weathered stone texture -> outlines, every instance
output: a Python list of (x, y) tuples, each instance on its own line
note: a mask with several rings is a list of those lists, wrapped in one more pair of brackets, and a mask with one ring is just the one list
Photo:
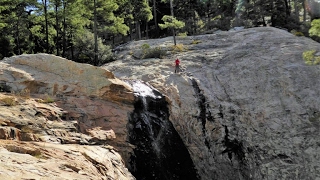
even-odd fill
[[(166, 95), (171, 104), (171, 121), (183, 139), (190, 152), (194, 162), (202, 179), (320, 179), (320, 150), (320, 128), (320, 66), (306, 66), (301, 54), (307, 50), (313, 50), (320, 51), (320, 44), (304, 37), (297, 37), (283, 30), (272, 28), (254, 28), (236, 31), (222, 32), (191, 37), (178, 37), (177, 42), (186, 46), (187, 51), (174, 54), (169, 59), (157, 59), (133, 60), (128, 52), (142, 47), (140, 42), (133, 42), (126, 46), (126, 50), (119, 53), (123, 60), (114, 62), (104, 67), (113, 72), (116, 77), (141, 79), (149, 83)], [(172, 45), (171, 37), (158, 40), (142, 41), (151, 45), (151, 47)], [(176, 58), (180, 58), (183, 72), (175, 75), (173, 63)], [(200, 40), (197, 45), (191, 43), (195, 40)]]
[(66, 180), (79, 179), (106, 180), (112, 179), (115, 180), (133, 180), (135, 179), (125, 167), (121, 156), (111, 147), (103, 146), (105, 147), (95, 146), (65, 145), (40, 142), (30, 142), (8, 141), (0, 140), (0, 178), (8, 180), (27, 179), (39, 179), (43, 180), (60, 179)]
[[(118, 79), (109, 71), (89, 65), (76, 63), (56, 56), (44, 54), (37, 54), (35, 55), (24, 55), (7, 58), (0, 62), (0, 105), (0, 139), (26, 141), (39, 141), (50, 144), (99, 145), (112, 145), (119, 148), (113, 154), (119, 156), (117, 164), (105, 164), (104, 159), (109, 157), (105, 152), (100, 150), (98, 146), (86, 147), (93, 148), (89, 151), (97, 151), (95, 157), (88, 156), (91, 161), (83, 166), (95, 165), (99, 173), (93, 173), (93, 179), (109, 178), (110, 179), (135, 179), (125, 167), (126, 161), (129, 155), (132, 151), (132, 147), (127, 141), (127, 113), (132, 111), (134, 98), (131, 87), (122, 81)], [(65, 178), (69, 179), (73, 176), (80, 179), (86, 179), (93, 172), (87, 171), (85, 175), (77, 176), (78, 171)], [(57, 171), (49, 176), (41, 174), (41, 177), (50, 179), (61, 172)], [(11, 176), (19, 179), (20, 175), (14, 172)], [(74, 163), (84, 163), (74, 159)], [(51, 163), (59, 162), (56, 157), (51, 157), (57, 161)], [(17, 142), (13, 148), (19, 148)], [(75, 148), (72, 146), (66, 146), (66, 148)], [(70, 161), (62, 158), (61, 161)], [(6, 144), (0, 144), (7, 148)], [(40, 171), (38, 167), (32, 167)], [(7, 169), (4, 174), (11, 170)], [(104, 156), (101, 160), (99, 156)], [(9, 174), (3, 177), (9, 177)], [(115, 168), (119, 165), (119, 169)], [(26, 162), (19, 162), (22, 164)]]
[[(60, 177), (61, 172), (49, 164), (62, 164), (60, 169), (74, 173), (69, 176), (77, 178), (102, 176), (117, 179), (133, 179), (122, 164), (127, 164), (134, 147), (128, 141), (128, 114), (133, 111), (134, 96), (131, 87), (120, 79), (136, 79), (145, 81), (164, 94), (169, 103), (170, 119), (188, 149), (201, 180), (224, 179), (300, 179), (320, 179), (320, 79), (320, 66), (308, 66), (303, 62), (302, 53), (307, 50), (315, 50), (320, 53), (320, 44), (304, 37), (297, 37), (283, 30), (267, 27), (225, 32), (220, 31), (212, 34), (189, 37), (177, 37), (177, 42), (184, 45), (187, 50), (183, 52), (168, 52), (166, 59), (151, 59), (139, 60), (132, 57), (131, 52), (140, 48), (142, 44), (147, 43), (152, 47), (162, 47), (166, 49), (173, 45), (172, 38), (131, 42), (118, 53), (120, 60), (108, 64), (101, 68), (72, 62), (62, 58), (45, 54), (16, 56), (0, 62), (0, 111), (0, 138), (10, 140), (0, 143), (2, 156), (0, 163), (0, 176), (9, 177), (16, 173), (11, 170), (26, 164), (27, 169), (21, 171), (29, 177), (34, 175), (46, 177), (39, 169), (46, 167), (55, 176)], [(121, 155), (124, 162), (118, 157), (115, 161), (96, 155), (101, 154), (120, 156), (115, 152), (94, 146), (81, 146), (85, 145), (102, 144), (112, 145)], [(41, 161), (46, 166), (38, 166), (33, 156), (37, 156), (37, 150), (45, 147), (51, 147), (40, 152), (50, 151), (46, 156), (55, 158)], [(174, 75), (174, 62), (175, 58), (180, 58), (183, 72)], [(23, 161), (8, 158), (13, 152), (21, 153)], [(84, 172), (80, 165), (89, 161), (90, 168)], [(75, 161), (73, 154), (80, 155), (81, 162)], [(38, 143), (21, 142), (12, 140), (33, 141), (43, 141)], [(66, 151), (56, 154), (50, 148)], [(110, 161), (113, 166), (119, 164), (116, 169), (109, 169)], [(68, 154), (71, 156), (66, 159), (58, 158)], [(6, 167), (6, 159), (13, 166)], [(57, 145), (60, 144), (77, 144), (75, 145)], [(52, 98), (54, 103), (48, 103)], [(195, 45), (194, 40), (200, 42)], [(68, 162), (75, 162), (71, 166)]]

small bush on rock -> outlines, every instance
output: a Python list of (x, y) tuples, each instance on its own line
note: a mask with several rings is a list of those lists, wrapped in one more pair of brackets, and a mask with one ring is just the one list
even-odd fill
[(303, 52), (303, 56), (302, 54), (304, 61), (305, 59), (305, 63), (309, 65), (315, 65), (320, 64), (320, 56), (316, 56), (316, 54), (315, 56), (316, 50), (311, 50)]
[(296, 36), (304, 36), (304, 34), (302, 32), (294, 30), (292, 30), (291, 33)]
[(39, 99), (35, 100), (39, 103), (45, 103), (43, 104), (51, 103), (55, 102), (54, 98), (53, 98), (47, 94), (46, 93), (42, 99)]
[(145, 49), (143, 54), (142, 59), (153, 58), (162, 58), (166, 55), (166, 51), (159, 47), (154, 47), (156, 48), (151, 48)]
[(183, 32), (182, 34), (182, 32), (177, 34), (179, 35), (177, 36), (182, 37), (187, 37), (187, 32)]
[(14, 98), (12, 97), (5, 97), (1, 99), (0, 100), (1, 103), (2, 101), (3, 105), (8, 106), (15, 106), (16, 104), (16, 102)]
[(173, 51), (176, 52), (182, 52), (187, 50), (187, 48), (182, 44), (176, 44), (178, 45), (173, 45), (172, 48)]
[(150, 45), (148, 44), (145, 44), (141, 45), (141, 48), (144, 50), (146, 50), (150, 48)]
[(199, 40), (194, 40), (190, 43), (193, 44), (198, 44), (202, 42)]

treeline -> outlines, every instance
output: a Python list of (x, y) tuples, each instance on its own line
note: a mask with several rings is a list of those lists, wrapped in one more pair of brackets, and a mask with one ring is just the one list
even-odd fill
[(209, 32), (216, 29), (227, 30), (236, 26), (252, 27), (268, 25), (301, 32), (308, 37), (308, 32), (312, 19), (320, 17), (319, 4), (318, 0), (0, 0), (0, 58), (27, 53), (38, 53), (43, 52), (65, 57), (74, 61), (99, 65), (114, 59), (111, 50), (114, 46), (128, 41), (149, 38), (157, 38), (172, 35), (172, 31), (168, 29), (161, 29), (158, 25), (170, 20), (161, 19), (167, 15), (173, 15), (176, 19), (185, 23), (184, 27), (177, 29), (176, 34), (194, 35)]

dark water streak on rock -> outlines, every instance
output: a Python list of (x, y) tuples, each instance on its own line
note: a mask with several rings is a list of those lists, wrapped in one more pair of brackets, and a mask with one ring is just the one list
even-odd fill
[(139, 180), (184, 180), (188, 179), (197, 180), (199, 177), (196, 171), (188, 151), (179, 135), (169, 120), (169, 113), (168, 104), (165, 99), (165, 97), (155, 90), (153, 90), (154, 96), (142, 96), (137, 93), (133, 111), (129, 116), (128, 130), (129, 134), (129, 142), (135, 146), (134, 153), (131, 157), (130, 167), (129, 169), (134, 176)]

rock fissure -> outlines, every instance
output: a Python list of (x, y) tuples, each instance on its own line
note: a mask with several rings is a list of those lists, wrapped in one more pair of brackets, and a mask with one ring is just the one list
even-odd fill
[(212, 121), (215, 119), (211, 116), (211, 112), (208, 110), (207, 106), (209, 106), (206, 101), (206, 99), (197, 82), (194, 78), (190, 78), (195, 94), (195, 96), (197, 99), (197, 105), (200, 110), (199, 114), (197, 118), (201, 121), (202, 127), (202, 133), (204, 138), (204, 142), (207, 148), (209, 149), (211, 148), (210, 145), (207, 134), (206, 125), (206, 121), (208, 120)]
[(236, 139), (231, 140), (230, 138), (229, 140), (229, 131), (227, 126), (224, 126), (225, 130), (225, 135), (223, 143), (226, 148), (223, 152), (222, 150), (222, 154), (227, 153), (229, 158), (231, 162), (232, 160), (232, 156), (233, 154), (239, 159), (241, 163), (245, 164), (245, 155), (244, 148), (242, 142), (240, 142)]

